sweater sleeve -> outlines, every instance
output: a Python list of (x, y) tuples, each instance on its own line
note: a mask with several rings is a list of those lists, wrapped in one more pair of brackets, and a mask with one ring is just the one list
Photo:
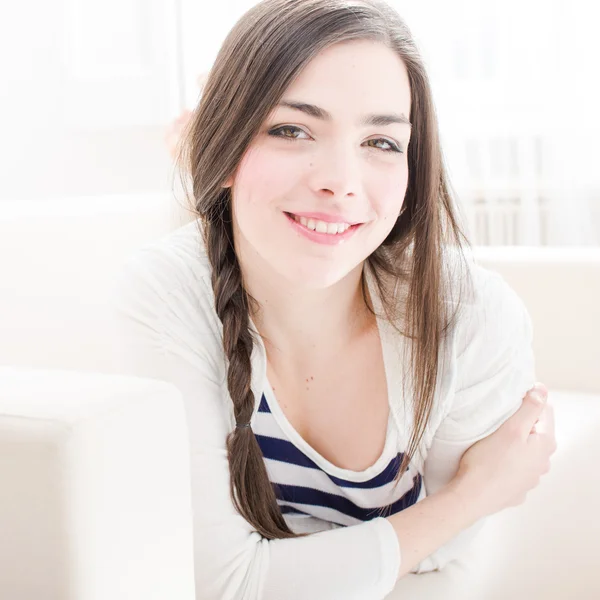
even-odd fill
[(217, 315), (212, 314), (212, 290), (208, 293), (207, 282), (180, 267), (179, 262), (165, 259), (164, 249), (144, 248), (128, 258), (113, 286), (112, 311), (119, 356), (124, 373), (167, 381), (179, 388), (184, 400), (190, 443), (195, 579), (197, 600), (296, 600), (311, 598), (326, 600), (383, 599), (395, 586), (400, 564), (400, 546), (392, 525), (386, 518), (379, 518), (354, 526), (317, 532), (303, 538), (276, 540), (265, 539), (237, 512), (230, 498), (230, 477), (225, 438), (231, 429), (231, 400), (227, 391)]
[[(532, 345), (533, 329), (530, 316), (522, 300), (500, 275), (475, 264), (473, 268), (475, 297), (473, 303), (467, 306), (462, 318), (458, 324), (452, 346), (455, 386), (445, 403), (441, 421), (435, 433), (424, 464), (424, 482), (427, 495), (431, 495), (449, 482), (456, 475), (461, 457), (470, 446), (493, 433), (512, 415), (518, 410), (527, 391), (535, 385), (535, 365)], [(450, 561), (462, 557), (486, 521), (485, 517), (461, 532), (415, 567), (411, 572), (420, 573), (443, 568)]]

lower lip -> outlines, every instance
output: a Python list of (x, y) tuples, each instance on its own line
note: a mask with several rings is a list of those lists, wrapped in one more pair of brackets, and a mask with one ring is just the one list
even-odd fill
[(356, 224), (349, 227), (345, 232), (337, 234), (332, 234), (322, 233), (309, 229), (298, 222), (291, 216), (287, 213), (284, 213), (287, 219), (296, 230), (304, 236), (313, 241), (321, 244), (330, 245), (337, 245), (346, 241), (353, 236), (362, 224)]

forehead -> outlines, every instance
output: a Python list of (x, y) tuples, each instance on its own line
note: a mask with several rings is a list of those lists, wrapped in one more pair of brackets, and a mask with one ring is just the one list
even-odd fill
[(329, 110), (333, 115), (375, 112), (402, 112), (410, 119), (410, 85), (406, 68), (400, 57), (392, 50), (381, 43), (364, 40), (338, 43), (325, 49), (309, 62), (287, 89), (283, 98), (315, 104)]

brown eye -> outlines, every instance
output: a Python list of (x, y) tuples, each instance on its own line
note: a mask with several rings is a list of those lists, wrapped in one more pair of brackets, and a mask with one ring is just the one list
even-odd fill
[(294, 126), (282, 126), (269, 131), (268, 134), (275, 137), (279, 137), (286, 138), (291, 140), (295, 139), (299, 139), (296, 134), (306, 133), (301, 129)]
[(386, 152), (394, 152), (401, 153), (402, 151), (398, 146), (391, 141), (384, 138), (376, 138), (374, 139), (367, 140), (367, 143), (373, 142), (383, 144), (379, 146), (370, 146), (377, 148)]

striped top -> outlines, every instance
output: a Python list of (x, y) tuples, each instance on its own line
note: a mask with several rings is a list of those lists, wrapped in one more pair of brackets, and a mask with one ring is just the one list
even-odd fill
[[(397, 432), (390, 413), (384, 450), (374, 467), (365, 471), (350, 471), (352, 479), (341, 478), (335, 475), (330, 463), (307, 444), (292, 427), (278, 404), (271, 386), (266, 385), (253, 426), (254, 432), (262, 452), (269, 477), (274, 486), (279, 505), (284, 515), (293, 515), (297, 518), (311, 516), (342, 526), (354, 525), (381, 516), (388, 516), (411, 506), (424, 496), (421, 474), (411, 464), (397, 484), (394, 480), (403, 458), (403, 453), (397, 451)], [(295, 444), (290, 437), (300, 443)]]

